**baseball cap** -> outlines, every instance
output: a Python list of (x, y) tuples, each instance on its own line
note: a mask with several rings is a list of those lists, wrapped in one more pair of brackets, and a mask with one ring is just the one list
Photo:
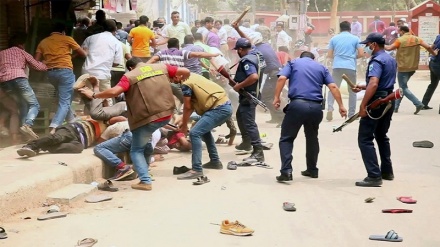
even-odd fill
[(360, 42), (360, 44), (365, 44), (374, 42), (380, 44), (385, 44), (385, 39), (384, 39), (382, 34), (378, 33), (370, 33), (366, 38), (364, 41)]
[(240, 48), (251, 48), (252, 46), (251, 42), (248, 39), (244, 38), (239, 38), (236, 42), (234, 49), (235, 50), (236, 50)]

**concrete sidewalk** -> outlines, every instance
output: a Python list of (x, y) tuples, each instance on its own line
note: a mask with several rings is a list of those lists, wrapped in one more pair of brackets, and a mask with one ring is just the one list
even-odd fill
[[(0, 151), (0, 222), (17, 213), (23, 212), (29, 209), (41, 206), (49, 193), (73, 183), (90, 183), (103, 176), (103, 166), (100, 160), (94, 156), (92, 148), (86, 149), (80, 154), (54, 154), (44, 153), (31, 158), (20, 158), (16, 152), (18, 146), (6, 148)], [(59, 165), (58, 161), (66, 163), (68, 166)]]

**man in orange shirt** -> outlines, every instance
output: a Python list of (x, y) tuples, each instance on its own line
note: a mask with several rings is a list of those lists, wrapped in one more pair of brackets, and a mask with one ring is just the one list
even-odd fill
[(135, 57), (140, 58), (143, 62), (147, 62), (151, 57), (150, 46), (154, 48), (156, 44), (154, 32), (146, 26), (149, 20), (147, 16), (144, 15), (139, 18), (140, 25), (132, 29), (129, 34), (127, 41), (132, 45), (132, 56)]
[(39, 61), (43, 60), (47, 67), (47, 73), (49, 81), (58, 91), (58, 108), (49, 126), (51, 133), (55, 133), (55, 128), (61, 125), (65, 119), (69, 123), (75, 121), (75, 117), (71, 109), (71, 104), (73, 92), (73, 85), (75, 82), (75, 76), (73, 72), (72, 57), (72, 51), (74, 51), (80, 56), (85, 57), (86, 53), (76, 42), (72, 37), (66, 36), (66, 27), (64, 23), (55, 23), (53, 27), (53, 31), (50, 36), (42, 40), (39, 44), (36, 51), (35, 59)]

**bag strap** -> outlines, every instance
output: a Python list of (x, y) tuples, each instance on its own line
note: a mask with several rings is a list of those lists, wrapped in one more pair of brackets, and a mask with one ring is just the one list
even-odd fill
[(255, 55), (257, 56), (258, 64), (257, 63), (258, 69), (258, 78), (257, 87), (256, 94), (256, 98), (258, 98), (260, 91), (260, 83), (261, 85), (260, 78), (261, 69), (260, 62), (260, 57), (258, 53)]

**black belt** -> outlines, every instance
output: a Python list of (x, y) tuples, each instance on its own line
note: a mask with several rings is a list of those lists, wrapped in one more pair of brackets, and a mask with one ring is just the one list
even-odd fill
[(51, 71), (62, 70), (66, 70), (64, 69), (72, 70), (69, 68), (49, 68), (51, 69), (47, 69), (47, 71)]
[(293, 98), (295, 99), (290, 99), (290, 101), (301, 101), (310, 102), (317, 103), (321, 104), (322, 102), (322, 100), (313, 100), (307, 99), (297, 98)]

